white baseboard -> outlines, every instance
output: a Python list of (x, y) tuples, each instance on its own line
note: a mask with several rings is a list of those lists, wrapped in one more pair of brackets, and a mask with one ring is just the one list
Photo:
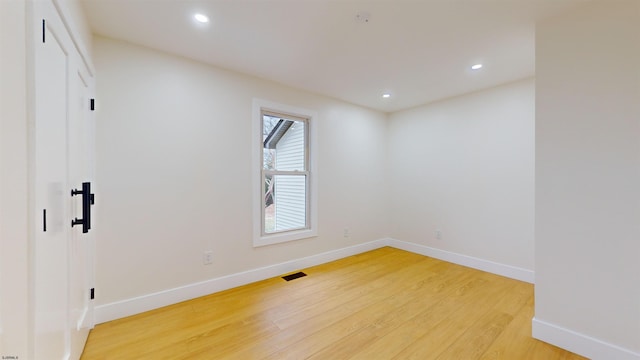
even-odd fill
[(534, 338), (562, 348), (594, 360), (608, 360), (612, 359), (621, 360), (640, 360), (640, 354), (600, 340), (573, 331), (541, 320), (534, 317), (532, 321), (532, 334)]
[(102, 305), (96, 306), (95, 311), (95, 320), (97, 324), (137, 314), (239, 286), (281, 275), (289, 272), (329, 262), (386, 246), (390, 246), (407, 251), (431, 257), (526, 282), (533, 283), (533, 271), (510, 266), (412, 243), (386, 238), (285, 262), (221, 277), (120, 301)]
[(400, 249), (427, 256), (449, 262), (484, 271), (514, 279), (534, 284), (534, 271), (526, 269), (503, 264), (469, 256), (430, 247), (414, 243), (402, 241), (394, 239), (388, 239), (387, 245)]
[[(117, 302), (101, 305), (95, 308), (95, 323), (102, 323), (166, 306), (246, 284), (270, 278), (294, 271), (336, 260), (386, 246), (392, 247), (492, 273), (530, 283), (534, 283), (534, 271), (502, 264), (413, 243), (386, 238), (285, 262), (188, 285)], [(640, 360), (640, 354), (535, 318), (532, 320), (533, 330), (533, 337), (595, 360)]]
[(137, 314), (202, 296), (277, 276), (293, 271), (329, 262), (383, 247), (388, 245), (388, 239), (377, 240), (344, 248), (264, 267), (188, 285), (107, 304), (96, 306), (95, 311), (95, 320), (97, 324)]

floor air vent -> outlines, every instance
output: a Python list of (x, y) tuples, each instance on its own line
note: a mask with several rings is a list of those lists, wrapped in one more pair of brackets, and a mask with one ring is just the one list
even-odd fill
[(301, 277), (308, 276), (304, 273), (302, 272), (298, 272), (296, 273), (284, 276), (281, 278), (287, 281), (290, 281)]

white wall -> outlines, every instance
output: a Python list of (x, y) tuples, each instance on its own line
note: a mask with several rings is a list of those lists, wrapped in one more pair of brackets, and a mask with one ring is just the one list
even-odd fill
[[(97, 240), (97, 305), (102, 305), (311, 255), (386, 237), (386, 212), (379, 198), (386, 187), (384, 168), (386, 115), (341, 102), (144, 48), (104, 38), (94, 38), (94, 55), (97, 72), (97, 155), (96, 210), (99, 214), (94, 227)], [(257, 248), (252, 247), (251, 142), (252, 101), (254, 97), (318, 112), (318, 203), (319, 237), (310, 239)], [(204, 250), (213, 250), (214, 264), (207, 266), (201, 264)], [(344, 238), (342, 229), (349, 226), (351, 237)]]
[(29, 257), (28, 224), (28, 158), (27, 103), (26, 26), (27, 20), (26, 3), (22, 0), (1, 0), (0, 5), (0, 235), (0, 318), (1, 322), (0, 355), (27, 358), (28, 350), (28, 313), (29, 295), (28, 291)]
[[(534, 203), (534, 80), (529, 79), (392, 114), (389, 127), (389, 195), (391, 227), (391, 238), (524, 269), (533, 270), (534, 256), (533, 219)], [(437, 240), (434, 232), (438, 229), (442, 231), (442, 238)]]
[[(607, 1), (585, 6), (569, 14), (548, 20), (537, 25), (536, 136), (536, 320), (534, 324), (534, 336), (596, 359), (640, 359), (640, 45), (640, 1)], [(632, 351), (635, 355), (621, 350), (616, 352), (616, 346)]]

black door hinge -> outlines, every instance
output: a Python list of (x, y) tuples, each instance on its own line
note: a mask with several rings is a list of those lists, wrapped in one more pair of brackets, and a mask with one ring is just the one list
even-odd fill
[(93, 300), (94, 300), (95, 296), (95, 290), (96, 289), (92, 288), (90, 290), (90, 299)]
[(45, 32), (46, 34), (45, 28), (46, 30), (45, 23), (45, 19), (43, 19), (42, 22), (42, 42), (45, 43)]
[(95, 110), (95, 99), (91, 98), (93, 99), (90, 99), (90, 110), (93, 111)]

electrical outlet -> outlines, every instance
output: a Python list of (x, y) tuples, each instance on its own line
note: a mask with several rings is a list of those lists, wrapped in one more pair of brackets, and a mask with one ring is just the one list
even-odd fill
[(435, 236), (438, 240), (442, 239), (442, 231), (438, 229), (435, 232)]
[(343, 237), (345, 238), (349, 238), (350, 236), (349, 228), (345, 227), (343, 231)]
[(203, 263), (204, 265), (208, 265), (212, 264), (213, 260), (213, 252), (211, 251), (205, 251), (203, 255)]

